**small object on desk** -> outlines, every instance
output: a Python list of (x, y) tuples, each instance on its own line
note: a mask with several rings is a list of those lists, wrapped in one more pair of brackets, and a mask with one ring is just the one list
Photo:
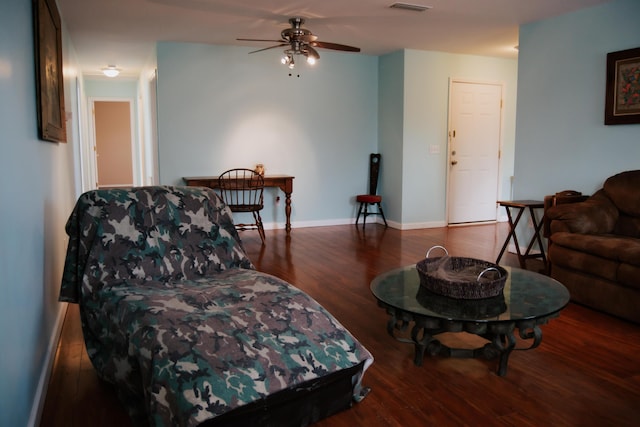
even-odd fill
[[(513, 240), (520, 267), (526, 270), (526, 259), (540, 258), (544, 265), (544, 271), (546, 272), (548, 268), (544, 248), (540, 234), (541, 228), (543, 224), (543, 219), (536, 221), (535, 210), (544, 208), (544, 202), (535, 200), (515, 200), (511, 201), (498, 201), (499, 206), (504, 206), (507, 212), (510, 230), (495, 263), (499, 263), (511, 239)], [(524, 253), (521, 252), (516, 233), (516, 229), (523, 214), (528, 208), (534, 230), (533, 235)], [(530, 253), (536, 241), (538, 245), (540, 253)], [(516, 209), (517, 213), (514, 220), (511, 209)]]

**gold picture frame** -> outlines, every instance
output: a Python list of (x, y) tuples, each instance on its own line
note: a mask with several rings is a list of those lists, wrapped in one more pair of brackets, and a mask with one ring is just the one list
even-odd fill
[(36, 78), (37, 115), (38, 125), (38, 135), (40, 139), (53, 142), (66, 142), (66, 127), (62, 59), (61, 19), (56, 5), (55, 0), (33, 0)]
[(640, 48), (636, 48), (626, 50), (608, 53), (607, 58), (606, 87), (605, 116), (605, 125), (626, 124), (631, 124), (640, 123)]

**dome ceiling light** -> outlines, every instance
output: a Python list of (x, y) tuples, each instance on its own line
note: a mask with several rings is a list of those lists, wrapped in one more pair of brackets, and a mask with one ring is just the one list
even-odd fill
[(118, 76), (120, 73), (120, 69), (119, 69), (114, 65), (109, 65), (101, 70), (104, 75), (111, 78)]

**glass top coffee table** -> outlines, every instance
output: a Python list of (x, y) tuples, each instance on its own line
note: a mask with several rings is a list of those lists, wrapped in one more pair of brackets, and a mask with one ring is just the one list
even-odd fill
[[(509, 356), (514, 349), (527, 350), (536, 348), (542, 340), (542, 333), (539, 326), (558, 316), (561, 310), (568, 304), (570, 296), (568, 291), (561, 283), (544, 275), (512, 267), (504, 267), (508, 273), (503, 293), (496, 297), (478, 300), (455, 299), (434, 294), (420, 285), (420, 278), (414, 264), (378, 275), (371, 283), (371, 291), (378, 301), (378, 305), (385, 308), (390, 317), (387, 326), (388, 334), (400, 341), (415, 344), (414, 364), (421, 366), (425, 352), (432, 356), (500, 358), (497, 373), (500, 377), (506, 375)], [(468, 332), (482, 337), (488, 341), (483, 347), (472, 349), (456, 349), (445, 346), (434, 336), (446, 332)], [(515, 332), (524, 340), (532, 340), (527, 348), (516, 348)], [(396, 331), (406, 331), (412, 322), (411, 339), (396, 337)]]

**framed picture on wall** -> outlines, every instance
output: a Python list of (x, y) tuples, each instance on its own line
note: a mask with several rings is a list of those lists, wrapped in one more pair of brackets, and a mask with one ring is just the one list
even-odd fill
[(606, 87), (605, 116), (605, 125), (640, 123), (640, 48), (636, 48), (626, 50), (608, 53), (607, 58)]
[(36, 79), (37, 110), (38, 132), (40, 139), (55, 142), (66, 142), (66, 132), (63, 79), (62, 60), (61, 21), (55, 0), (33, 0)]

